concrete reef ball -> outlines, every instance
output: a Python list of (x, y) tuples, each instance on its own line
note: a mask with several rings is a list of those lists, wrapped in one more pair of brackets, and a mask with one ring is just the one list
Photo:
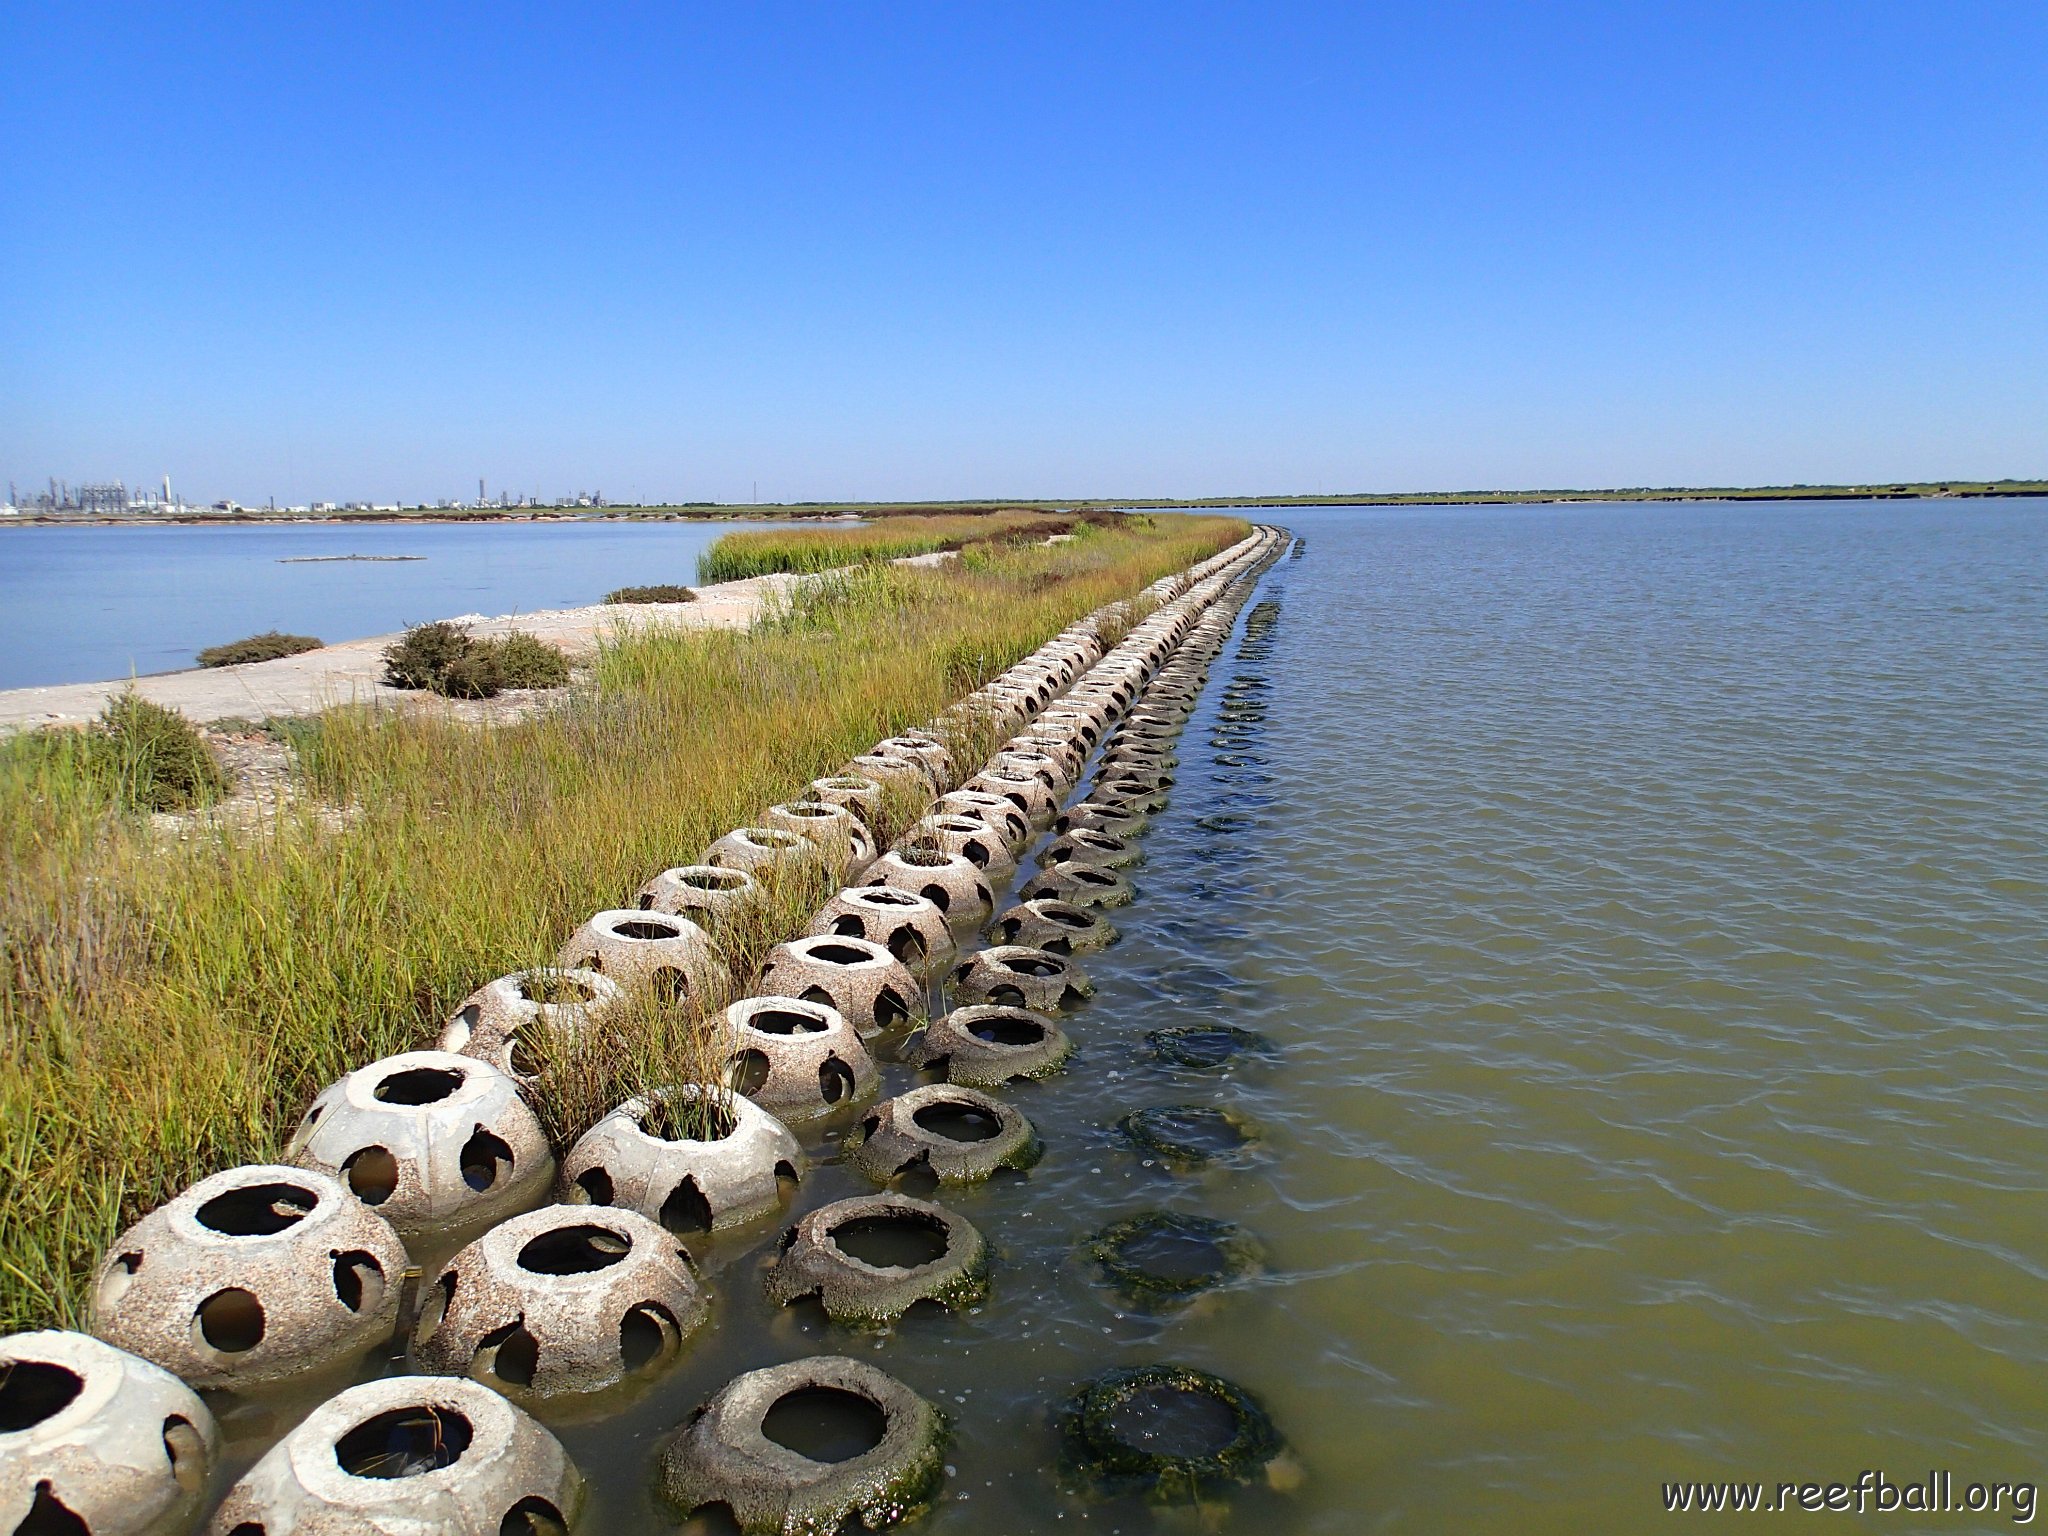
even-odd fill
[(947, 980), (953, 996), (962, 1004), (998, 1004), (1029, 1008), (1040, 1014), (1053, 1014), (1073, 1007), (1093, 993), (1092, 984), (1076, 961), (1043, 949), (1020, 945), (996, 945), (978, 951), (956, 966)]
[(780, 1209), (782, 1180), (800, 1181), (807, 1165), (796, 1137), (777, 1119), (739, 1094), (688, 1084), (624, 1102), (577, 1140), (563, 1164), (563, 1196), (567, 1201), (624, 1207), (651, 1218), (671, 1233), (709, 1232), (739, 1225)]
[(889, 887), (860, 886), (843, 889), (817, 913), (810, 925), (809, 936), (857, 937), (882, 946), (911, 972), (914, 978), (923, 979), (957, 955), (957, 945), (943, 910), (923, 896)]
[(853, 757), (847, 764), (848, 776), (863, 777), (873, 780), (884, 786), (885, 792), (931, 794), (934, 788), (930, 773), (924, 762), (912, 755), (892, 756), (870, 753)]
[(1104, 767), (1128, 765), (1135, 767), (1164, 771), (1173, 769), (1178, 764), (1178, 756), (1171, 746), (1134, 738), (1129, 740), (1120, 738), (1111, 742), (1103, 752), (1101, 762)]
[(924, 768), (935, 794), (953, 787), (954, 775), (950, 752), (943, 743), (928, 737), (907, 734), (882, 740), (871, 750), (872, 755), (897, 758), (918, 763)]
[(1017, 864), (1004, 836), (980, 817), (962, 812), (940, 811), (915, 822), (898, 842), (899, 849), (932, 849), (944, 854), (962, 856), (975, 866), (987, 886), (1006, 885), (1016, 872)]
[(950, 1310), (977, 1304), (987, 1297), (991, 1254), (977, 1230), (965, 1219), (939, 1205), (894, 1193), (841, 1200), (809, 1213), (781, 1236), (778, 1256), (764, 1283), (769, 1299), (782, 1306), (815, 1294), (832, 1322), (873, 1328), (893, 1322), (922, 1301)]
[(893, 849), (879, 857), (868, 869), (862, 883), (892, 887), (918, 894), (938, 905), (956, 929), (972, 928), (986, 921), (994, 910), (994, 895), (985, 873), (967, 855), (926, 847), (911, 846)]
[(1023, 885), (1019, 893), (1023, 900), (1060, 900), (1082, 907), (1116, 907), (1130, 904), (1137, 894), (1130, 882), (1112, 870), (1085, 863), (1064, 862), (1047, 866)]
[(1043, 754), (1056, 771), (1056, 787), (1064, 791), (1078, 781), (1085, 766), (1091, 732), (1086, 720), (1077, 720), (1067, 727), (1050, 720), (1043, 716), (1040, 724), (1010, 740), (991, 763), (1031, 762), (1030, 758), (1019, 754)]
[(1065, 831), (1046, 846), (1037, 857), (1041, 865), (1072, 863), (1108, 870), (1125, 869), (1139, 862), (1143, 853), (1135, 841), (1102, 829), (1077, 826)]
[(728, 1086), (770, 1112), (784, 1118), (812, 1118), (872, 1097), (879, 1085), (879, 1071), (858, 1033), (834, 1007), (808, 1000), (770, 995), (737, 1000), (725, 1010)]
[(871, 823), (882, 803), (883, 787), (876, 779), (863, 775), (834, 775), (813, 780), (807, 788), (807, 799), (843, 807), (866, 823)]
[(817, 862), (819, 855), (815, 844), (794, 832), (772, 826), (734, 829), (716, 840), (706, 849), (702, 862), (709, 865), (743, 870), (771, 884), (794, 874), (797, 869)]
[(759, 994), (787, 996), (824, 1003), (837, 1009), (858, 1031), (869, 1034), (905, 1026), (924, 1017), (925, 991), (902, 963), (881, 945), (861, 938), (819, 935), (776, 945), (767, 953), (754, 990)]
[(881, 1531), (924, 1513), (943, 1485), (947, 1421), (933, 1405), (875, 1367), (846, 1357), (819, 1356), (744, 1374), (731, 1382), (693, 1415), (661, 1458), (661, 1486), (667, 1499), (686, 1514), (722, 1505), (744, 1536), (840, 1531), (854, 1518), (869, 1532)]
[(1096, 912), (1060, 899), (1028, 899), (1007, 910), (989, 928), (990, 935), (1003, 944), (1036, 947), (1058, 955), (1093, 953), (1105, 948), (1119, 937), (1114, 925)]
[(421, 1312), (413, 1335), (413, 1357), (429, 1373), (473, 1376), (489, 1385), (547, 1395), (601, 1390), (669, 1364), (708, 1315), (710, 1301), (687, 1256), (663, 1227), (632, 1210), (584, 1205), (554, 1205), (513, 1218), (459, 1251), (422, 1292)]
[(220, 1435), (212, 1415), (194, 1391), (162, 1367), (82, 1334), (50, 1330), (0, 1337), (0, 1530), (17, 1533), (64, 1532), (100, 1536), (186, 1536), (201, 1515), (210, 1478), (220, 1455)]
[(531, 1081), (541, 1069), (541, 1040), (573, 1041), (622, 1002), (625, 993), (616, 981), (594, 970), (538, 968), (498, 978), (477, 989), (454, 1010), (437, 1041), (435, 1049), (484, 1060), (522, 1082)]
[(1062, 1029), (1047, 1016), (1007, 1004), (960, 1007), (931, 1024), (907, 1054), (912, 1064), (931, 1069), (944, 1069), (948, 1083), (991, 1088), (1013, 1079), (1045, 1077), (1062, 1069), (1074, 1048)]
[(1139, 811), (1149, 815), (1165, 808), (1170, 802), (1171, 794), (1168, 788), (1149, 779), (1120, 769), (1110, 769), (1098, 776), (1088, 790), (1088, 799), (1108, 803), (1123, 809)]
[(642, 910), (689, 917), (707, 931), (715, 931), (724, 923), (747, 910), (759, 906), (766, 897), (758, 882), (745, 870), (702, 864), (675, 867), (662, 871), (639, 890), (636, 905)]
[(566, 1536), (579, 1514), (585, 1493), (582, 1478), (555, 1437), (509, 1400), (479, 1383), (461, 1378), (405, 1376), (352, 1386), (322, 1405), (279, 1442), (234, 1486), (207, 1528), (209, 1536), (498, 1536)]
[(592, 916), (572, 935), (557, 955), (557, 966), (598, 972), (628, 988), (649, 987), (664, 999), (674, 1001), (696, 995), (720, 973), (720, 963), (706, 930), (685, 916), (632, 909), (602, 911)]
[(330, 1177), (293, 1167), (262, 1165), (227, 1170), (199, 1182), (121, 1233), (93, 1275), (91, 1331), (103, 1341), (152, 1361), (197, 1387), (254, 1387), (360, 1358), (393, 1333), (409, 1258), (392, 1227)]
[(842, 1145), (845, 1163), (883, 1185), (900, 1176), (922, 1172), (942, 1183), (973, 1183), (1004, 1169), (1023, 1171), (1038, 1162), (1043, 1150), (1028, 1120), (1012, 1106), (971, 1088), (946, 1083), (916, 1087), (876, 1106), (847, 1135)]
[(1117, 1222), (1093, 1235), (1084, 1249), (1106, 1280), (1131, 1303), (1160, 1309), (1182, 1305), (1204, 1292), (1257, 1272), (1263, 1257), (1259, 1243), (1233, 1224), (1210, 1218), (1151, 1211)]
[(1014, 742), (995, 753), (984, 771), (1028, 775), (1036, 778), (1058, 797), (1075, 782), (1065, 761), (1033, 745), (1022, 745)]
[(1062, 1442), (1062, 1467), (1070, 1478), (1114, 1492), (1140, 1493), (1161, 1503), (1182, 1503), (1202, 1494), (1216, 1494), (1259, 1477), (1285, 1448), (1262, 1404), (1243, 1388), (1205, 1372), (1170, 1363), (1112, 1370), (1090, 1382), (1063, 1407), (1056, 1419)]
[(1254, 1123), (1232, 1111), (1214, 1106), (1184, 1104), (1152, 1107), (1132, 1112), (1116, 1122), (1120, 1131), (1137, 1148), (1175, 1171), (1188, 1171), (1211, 1163), (1236, 1161), (1261, 1138)]
[(1011, 801), (1000, 795), (973, 789), (960, 789), (941, 797), (934, 805), (937, 811), (973, 816), (982, 821), (1003, 838), (1013, 855), (1030, 840), (1031, 829), (1023, 812)]
[(1010, 801), (1034, 828), (1046, 826), (1057, 813), (1061, 797), (1042, 779), (1029, 772), (999, 768), (988, 768), (969, 779), (964, 788), (998, 795)]
[(1162, 1028), (1148, 1032), (1144, 1039), (1157, 1058), (1170, 1065), (1196, 1070), (1214, 1070), (1228, 1066), (1241, 1058), (1253, 1056), (1270, 1057), (1278, 1054), (1271, 1040), (1259, 1033), (1227, 1025), (1213, 1024)]
[(404, 1236), (498, 1220), (531, 1207), (543, 1198), (555, 1168), (543, 1131), (512, 1076), (485, 1061), (438, 1051), (419, 1051), (388, 1057), (349, 1074), (319, 1094), (285, 1147), (289, 1162), (336, 1177)]
[(812, 843), (831, 870), (844, 874), (864, 868), (877, 854), (874, 838), (862, 819), (846, 807), (823, 801), (801, 800), (771, 806), (763, 817), (767, 825), (794, 833)]
[(1089, 799), (1071, 804), (1055, 821), (1054, 830), (1063, 835), (1085, 828), (1125, 838), (1134, 837), (1144, 832), (1150, 818), (1142, 808), (1127, 808), (1121, 805)]

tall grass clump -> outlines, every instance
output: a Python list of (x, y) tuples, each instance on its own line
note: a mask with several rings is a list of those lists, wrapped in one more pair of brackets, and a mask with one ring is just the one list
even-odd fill
[[(188, 828), (182, 840), (160, 834), (115, 781), (81, 768), (78, 750), (0, 748), (0, 1332), (79, 1321), (84, 1277), (119, 1227), (209, 1172), (274, 1157), (313, 1092), (378, 1056), (431, 1043), (453, 1006), (488, 978), (545, 964), (591, 911), (629, 905), (639, 886), (884, 736), (927, 718), (1079, 616), (1218, 549), (1244, 531), (1234, 518), (1161, 517), (1158, 527), (997, 553), (970, 568), (854, 570), (752, 630), (624, 633), (603, 645), (589, 680), (542, 714), (487, 728), (426, 712), (339, 708), (298, 733), (301, 786), (265, 826)], [(628, 1092), (716, 1071), (715, 996), (629, 1009), (586, 1048), (546, 1062), (537, 1108), (563, 1144)], [(769, 944), (791, 935), (829, 887), (821, 875), (718, 939), (745, 974)]]
[(699, 578), (706, 582), (726, 581), (775, 573), (811, 573), (859, 564), (962, 549), (976, 544), (1041, 540), (1051, 534), (1069, 531), (1076, 524), (1073, 516), (1026, 512), (995, 512), (980, 514), (903, 515), (856, 527), (759, 530), (725, 534), (698, 558)]

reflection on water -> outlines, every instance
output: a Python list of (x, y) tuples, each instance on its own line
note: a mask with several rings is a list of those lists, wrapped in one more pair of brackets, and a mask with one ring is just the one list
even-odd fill
[[(1906, 1478), (2037, 1478), (2048, 1458), (2039, 1364), (2048, 1351), (2048, 965), (2041, 940), (2048, 914), (2048, 537), (2026, 506), (1976, 505), (1290, 511), (1312, 552), (1273, 567), (1182, 739), (1174, 799), (1145, 836), (1119, 944), (1086, 961), (1098, 994), (1063, 1018), (1079, 1049), (1067, 1073), (1004, 1088), (1048, 1144), (1030, 1173), (938, 1193), (998, 1250), (990, 1301), (866, 1336), (766, 1303), (760, 1281), (779, 1223), (687, 1242), (716, 1291), (715, 1323), (625, 1412), (547, 1411), (594, 1485), (593, 1531), (673, 1530), (649, 1492), (661, 1439), (737, 1372), (822, 1351), (868, 1358), (943, 1406), (958, 1426), (947, 1496), (923, 1530), (1639, 1532), (1661, 1520), (1660, 1483), (1685, 1476), (1852, 1482), (1866, 1466)], [(1222, 1374), (1265, 1402), (1304, 1472), (1195, 1517), (1063, 1490), (1052, 1414), (1105, 1368), (1165, 1360)], [(1139, 1309), (1103, 1280), (1088, 1245), (1109, 1224), (1153, 1210), (1231, 1221), (1264, 1250), (1257, 1272), (1179, 1308)], [(1176, 1163), (1118, 1131), (1132, 1113), (1178, 1105), (1230, 1113), (1261, 1139), (1233, 1158)], [(1187, 1058), (1147, 1042), (1155, 1030), (1254, 1030), (1271, 1049)], [(805, 1179), (798, 1210), (869, 1190), (831, 1162)], [(827, 1158), (854, 1110), (806, 1133)]]

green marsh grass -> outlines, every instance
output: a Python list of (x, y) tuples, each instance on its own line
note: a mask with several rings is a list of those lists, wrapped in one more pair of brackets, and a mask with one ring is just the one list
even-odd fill
[[(313, 1093), (349, 1069), (391, 1052), (431, 1045), (451, 1008), (485, 979), (545, 963), (591, 911), (630, 904), (639, 886), (890, 733), (924, 720), (1079, 616), (1224, 546), (1246, 526), (1232, 517), (1160, 517), (1154, 529), (1113, 530), (1053, 547), (988, 548), (952, 570), (862, 566), (827, 580), (751, 632), (619, 629), (585, 680), (529, 718), (489, 728), (425, 713), (343, 708), (297, 728), (302, 792), (254, 832), (194, 821), (180, 837), (129, 809), (80, 753), (0, 744), (0, 1332), (80, 1322), (89, 1268), (122, 1225), (212, 1170), (274, 1158)], [(573, 1056), (549, 1062), (536, 1107), (562, 1144), (631, 1091), (715, 1070), (705, 999), (667, 1009), (646, 999)], [(770, 944), (794, 933), (828, 888), (821, 875), (722, 940), (743, 974)], [(959, 744), (964, 762), (994, 744), (986, 729)], [(897, 805), (876, 831), (886, 839), (915, 809)]]
[(775, 573), (808, 573), (1000, 542), (1024, 542), (1071, 530), (1077, 521), (1073, 516), (1030, 512), (992, 512), (987, 514), (897, 515), (859, 527), (774, 529), (724, 534), (698, 559), (700, 580), (708, 582), (733, 580)]

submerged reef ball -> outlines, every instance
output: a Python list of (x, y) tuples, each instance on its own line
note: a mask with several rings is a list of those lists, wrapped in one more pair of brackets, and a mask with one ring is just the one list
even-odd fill
[(1214, 1162), (1235, 1160), (1259, 1139), (1259, 1131), (1251, 1121), (1231, 1111), (1206, 1105), (1174, 1105), (1153, 1107), (1132, 1112), (1118, 1121), (1119, 1130), (1138, 1148), (1176, 1169), (1194, 1168)]
[(917, 1087), (876, 1106), (848, 1133), (842, 1145), (845, 1162), (881, 1184), (914, 1172), (927, 1172), (941, 1183), (970, 1183), (988, 1178), (1000, 1169), (1023, 1170), (1035, 1165), (1044, 1151), (1027, 1119), (1012, 1106), (971, 1088), (943, 1083)]
[(430, 1531), (437, 1536), (557, 1536), (572, 1529), (583, 1500), (583, 1481), (555, 1436), (491, 1388), (462, 1378), (408, 1376), (374, 1381), (347, 1389), (323, 1404), (258, 1461), (233, 1488), (207, 1528), (209, 1536), (411, 1536)]
[(744, 1536), (783, 1536), (840, 1531), (853, 1522), (875, 1533), (923, 1514), (940, 1491), (945, 1473), (946, 1419), (932, 1404), (875, 1367), (846, 1357), (822, 1356), (751, 1372), (735, 1378), (692, 1416), (662, 1457), (660, 1477), (663, 1495), (686, 1515), (722, 1505)]
[(1153, 1211), (1120, 1221), (1093, 1235), (1084, 1250), (1110, 1284), (1134, 1304), (1169, 1308), (1257, 1271), (1263, 1258), (1258, 1243), (1233, 1224), (1215, 1219)]
[(1261, 1403), (1241, 1387), (1205, 1372), (1169, 1363), (1112, 1370), (1087, 1385), (1063, 1407), (1058, 1417), (1063, 1469), (1070, 1478), (1112, 1492), (1141, 1492), (1161, 1502), (1179, 1502), (1255, 1480), (1285, 1447)]
[(214, 1418), (197, 1394), (168, 1371), (85, 1335), (52, 1330), (0, 1337), (0, 1531), (98, 1536), (185, 1536), (201, 1513), (221, 1442)]
[(782, 1235), (779, 1255), (765, 1282), (769, 1298), (781, 1306), (815, 1294), (833, 1322), (854, 1326), (880, 1326), (894, 1321), (917, 1303), (928, 1302), (949, 1309), (977, 1304), (987, 1296), (990, 1256), (986, 1243), (970, 1222), (941, 1206), (894, 1193), (842, 1200), (809, 1213)]
[(1137, 864), (1143, 855), (1135, 840), (1092, 827), (1077, 826), (1062, 833), (1037, 855), (1041, 866), (1064, 863), (1087, 865), (1103, 869), (1123, 869)]
[(1074, 1007), (1093, 993), (1093, 986), (1080, 966), (1070, 958), (1025, 945), (995, 945), (976, 952), (955, 968), (947, 980), (955, 998), (962, 1004), (1004, 1004), (1028, 1008), (1040, 1013), (1051, 1013)]
[(91, 1330), (104, 1341), (152, 1361), (199, 1388), (249, 1388), (357, 1360), (392, 1336), (409, 1256), (391, 1226), (331, 1177), (296, 1167), (258, 1165), (224, 1171), (199, 1182), (122, 1232), (93, 1276)]
[(1069, 861), (1048, 866), (1024, 884), (1019, 895), (1026, 900), (1060, 900), (1082, 907), (1115, 907), (1129, 904), (1135, 897), (1135, 889), (1125, 878), (1113, 871), (1089, 864)]
[(905, 1060), (924, 1068), (944, 1071), (948, 1082), (990, 1088), (1016, 1078), (1039, 1078), (1062, 1070), (1074, 1048), (1062, 1029), (1049, 1017), (1011, 1004), (960, 1007), (933, 1023), (906, 1053)]
[(1145, 1037), (1146, 1043), (1160, 1060), (1170, 1065), (1197, 1070), (1212, 1070), (1230, 1065), (1244, 1056), (1275, 1056), (1278, 1050), (1266, 1036), (1245, 1029), (1224, 1025), (1170, 1027), (1149, 1031)]

